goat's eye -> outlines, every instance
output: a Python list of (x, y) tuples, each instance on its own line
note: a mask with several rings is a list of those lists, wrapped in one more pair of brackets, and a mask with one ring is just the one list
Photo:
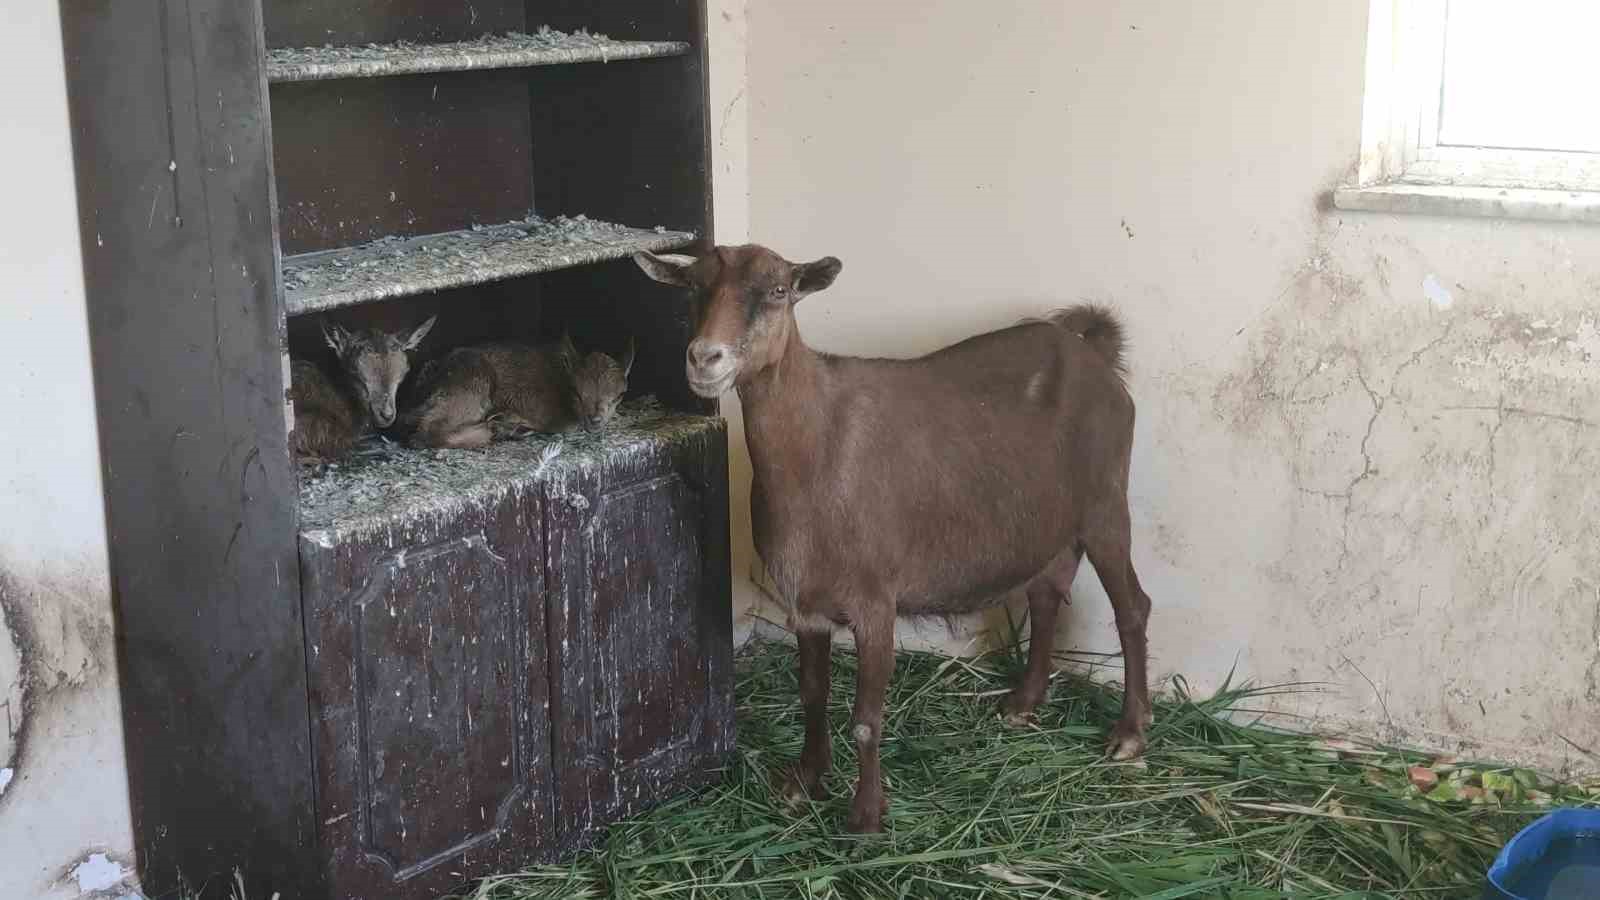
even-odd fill
[(773, 289), (772, 294), (773, 298), (781, 300), (786, 298), (788, 294), (788, 288), (783, 285), (778, 285)]

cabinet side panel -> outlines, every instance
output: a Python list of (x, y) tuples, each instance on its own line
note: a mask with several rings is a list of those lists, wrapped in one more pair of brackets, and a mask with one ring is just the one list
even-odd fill
[(166, 893), (182, 879), (220, 895), (237, 867), (257, 892), (312, 898), (318, 890), (307, 852), (315, 840), (303, 644), (295, 545), (294, 479), (286, 446), (280, 307), (270, 188), (271, 171), (259, 10), (255, 0), (231, 3), (166, 0), (160, 3), (65, 3), (62, 18), (107, 515), (132, 808), (141, 875), (151, 894)]

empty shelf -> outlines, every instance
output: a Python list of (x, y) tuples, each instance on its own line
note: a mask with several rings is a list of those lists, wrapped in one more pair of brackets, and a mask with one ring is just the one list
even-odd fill
[(570, 34), (545, 28), (534, 34), (514, 33), (490, 36), (467, 41), (435, 44), (399, 43), (281, 49), (268, 51), (266, 65), (268, 81), (282, 83), (488, 69), (500, 69), (651, 58), (682, 55), (690, 51), (689, 43), (670, 41), (622, 41), (581, 31)]
[(302, 537), (326, 547), (354, 535), (371, 534), (424, 517), (447, 515), (534, 485), (561, 482), (571, 471), (616, 462), (693, 440), (719, 439), (723, 426), (720, 418), (669, 411), (648, 397), (624, 403), (614, 419), (603, 429), (556, 435), (538, 435), (495, 443), (485, 450), (416, 450), (371, 437), (347, 459), (301, 479), (299, 491), (299, 520)]
[(388, 238), (356, 247), (290, 256), (283, 261), (283, 277), (286, 311), (291, 316), (325, 311), (375, 301), (485, 283), (627, 257), (640, 249), (661, 252), (685, 247), (694, 241), (696, 235), (662, 229), (644, 230), (579, 217), (535, 218), (498, 225), (412, 238)]

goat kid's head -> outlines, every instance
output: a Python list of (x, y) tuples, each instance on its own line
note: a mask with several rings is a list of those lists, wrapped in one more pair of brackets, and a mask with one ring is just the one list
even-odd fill
[(588, 428), (597, 428), (605, 425), (613, 417), (627, 387), (627, 378), (635, 357), (635, 346), (631, 337), (621, 363), (609, 355), (601, 352), (580, 353), (568, 336), (563, 335), (560, 347), (561, 358), (571, 373), (573, 410), (580, 424)]
[(323, 332), (327, 344), (333, 349), (350, 384), (354, 386), (376, 425), (381, 428), (389, 427), (396, 420), (396, 395), (410, 368), (409, 354), (416, 349), (435, 323), (436, 317), (430, 318), (409, 331), (394, 333), (371, 329), (352, 331), (336, 324), (324, 323)]
[(633, 259), (648, 276), (659, 282), (689, 289), (696, 295), (697, 318), (694, 336), (686, 352), (686, 373), (691, 390), (704, 398), (714, 398), (779, 362), (795, 326), (793, 306), (804, 297), (831, 286), (843, 266), (837, 258), (827, 257), (808, 263), (792, 263), (764, 247), (751, 245), (735, 247), (718, 247), (701, 258), (674, 254), (636, 253)]

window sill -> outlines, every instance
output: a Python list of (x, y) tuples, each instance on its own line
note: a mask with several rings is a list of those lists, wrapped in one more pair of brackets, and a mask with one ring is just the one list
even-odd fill
[(1600, 192), (1392, 183), (1361, 187), (1339, 188), (1334, 193), (1334, 206), (1343, 210), (1432, 215), (1505, 218), (1567, 222), (1600, 223)]

